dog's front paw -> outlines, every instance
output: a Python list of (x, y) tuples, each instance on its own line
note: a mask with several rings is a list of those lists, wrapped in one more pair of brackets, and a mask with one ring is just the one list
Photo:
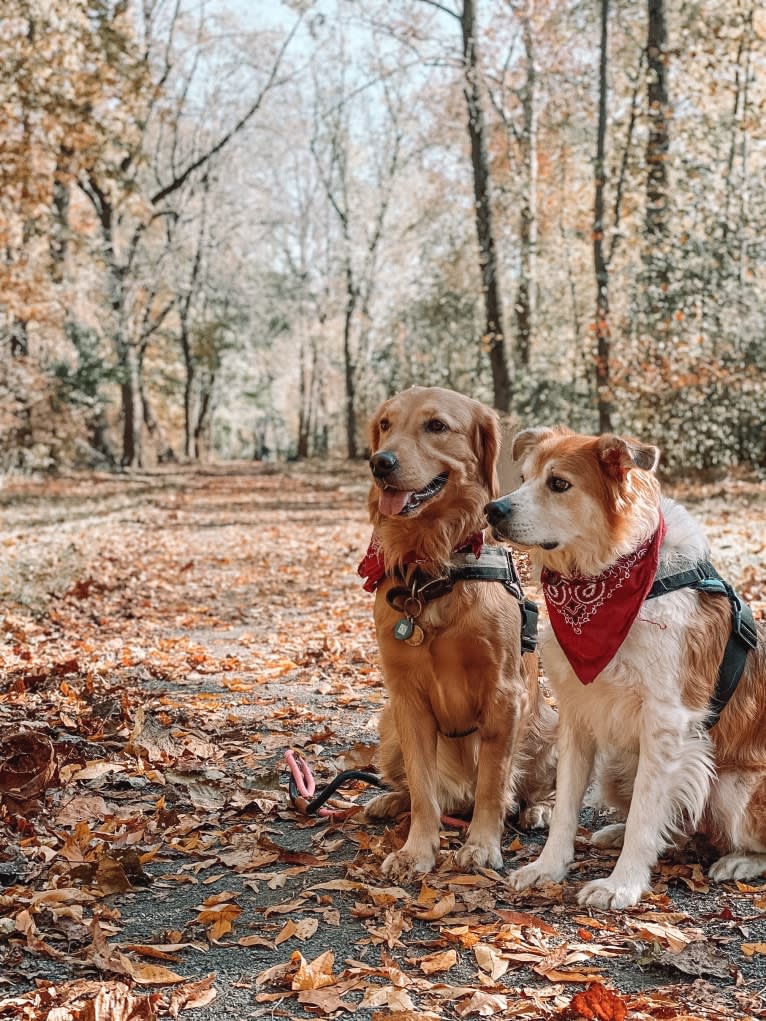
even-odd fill
[(620, 848), (623, 846), (625, 827), (625, 823), (618, 823), (605, 826), (592, 834), (590, 843), (596, 847), (605, 849), (614, 848)]
[(408, 884), (433, 869), (436, 860), (434, 853), (422, 853), (414, 855), (403, 848), (388, 855), (384, 860), (381, 867), (383, 873), (394, 882), (400, 884)]
[(580, 891), (577, 899), (580, 904), (604, 910), (618, 910), (632, 906), (638, 903), (646, 889), (646, 885), (638, 881), (629, 882), (615, 881), (612, 876), (605, 879), (592, 881), (584, 886)]
[(499, 844), (491, 845), (467, 842), (455, 855), (455, 862), (458, 868), (464, 871), (473, 871), (486, 867), (497, 869), (502, 866), (502, 853)]
[(410, 810), (410, 798), (408, 792), (402, 791), (393, 791), (375, 797), (364, 806), (364, 814), (369, 820), (392, 818)]
[(549, 826), (553, 809), (553, 802), (540, 802), (540, 803), (528, 805), (519, 815), (519, 827), (524, 830), (529, 830), (546, 828)]
[(717, 860), (711, 867), (709, 871), (709, 877), (716, 882), (721, 882), (729, 880), (743, 880), (757, 877), (766, 873), (766, 854), (748, 854), (741, 852), (735, 852), (726, 855)]
[(531, 887), (561, 882), (565, 876), (567, 871), (566, 865), (550, 867), (539, 860), (527, 865), (509, 874), (508, 883), (515, 890), (522, 891)]

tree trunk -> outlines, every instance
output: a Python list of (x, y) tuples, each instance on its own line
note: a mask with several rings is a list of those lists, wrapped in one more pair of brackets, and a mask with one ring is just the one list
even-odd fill
[(667, 337), (671, 326), (670, 267), (668, 248), (668, 180), (669, 126), (670, 112), (667, 82), (667, 64), (668, 54), (665, 0), (647, 0), (647, 95), (649, 130), (646, 151), (647, 180), (646, 186), (645, 241), (645, 288), (648, 299), (649, 316), (648, 327), (656, 342), (658, 356), (667, 355)]
[(647, 56), (648, 74), (648, 88), (647, 92), (649, 129), (646, 153), (647, 177), (646, 232), (649, 245), (661, 245), (667, 233), (668, 191), (668, 175), (667, 164), (669, 148), (669, 126), (670, 112), (667, 83), (667, 30), (665, 16), (665, 0), (648, 0)]
[(162, 425), (155, 413), (144, 386), (144, 357), (146, 348), (144, 346), (140, 351), (138, 362), (138, 375), (143, 424), (156, 452), (158, 464), (175, 463), (177, 459), (174, 450), (168, 441)]
[(532, 21), (535, 0), (528, 0), (522, 23), (526, 65), (526, 77), (522, 98), (523, 120), (521, 141), (522, 157), (525, 179), (525, 186), (520, 213), (519, 241), (520, 245), (520, 274), (515, 306), (517, 364), (524, 369), (529, 369), (536, 306), (537, 198), (537, 78)]
[(502, 307), (495, 241), (493, 231), (491, 207), (491, 192), (485, 127), (480, 88), (476, 32), (475, 0), (464, 0), (460, 19), (463, 39), (463, 58), (465, 81), (464, 91), (467, 107), (473, 177), (476, 227), (479, 250), (479, 259), (485, 310), (485, 342), (488, 347), (493, 381), (494, 407), (502, 413), (508, 413), (511, 407), (512, 385), (505, 344)]
[(301, 341), (299, 348), (299, 387), (298, 430), (296, 453), (297, 459), (304, 459), (308, 457), (309, 449), (309, 441), (311, 425), (311, 384), (308, 380), (308, 370), (306, 364), (305, 342)]
[(211, 403), (212, 393), (214, 380), (212, 377), (208, 386), (204, 387), (200, 399), (196, 423), (194, 428), (193, 437), (193, 451), (195, 460), (199, 461), (201, 456), (201, 439), (203, 431), (206, 425)]
[(10, 330), (10, 350), (12, 357), (17, 358), (29, 356), (28, 321), (22, 319), (15, 315), (11, 321)]
[(63, 282), (64, 272), (69, 236), (70, 185), (69, 180), (70, 168), (73, 152), (69, 146), (62, 144), (58, 156), (52, 194), (53, 221), (49, 239), (49, 248), (51, 264), (51, 277), (57, 285)]
[(185, 371), (184, 386), (184, 453), (186, 458), (193, 459), (194, 455), (193, 399), (195, 375), (195, 367), (191, 349), (188, 326), (185, 318), (182, 314), (179, 334)]
[(600, 9), (601, 30), (600, 39), (598, 117), (594, 191), (593, 253), (596, 288), (596, 306), (595, 321), (596, 343), (595, 381), (599, 432), (612, 432), (612, 400), (610, 390), (610, 367), (609, 272), (604, 249), (606, 164), (605, 154), (608, 87), (607, 76), (608, 54), (608, 16), (609, 0), (601, 0)]
[(143, 463), (142, 436), (142, 403), (138, 356), (134, 345), (127, 343), (124, 348), (124, 374), (121, 388), (123, 416), (123, 449), (122, 466), (141, 467)]
[(346, 305), (344, 315), (343, 341), (346, 424), (346, 435), (347, 457), (351, 460), (358, 458), (358, 451), (356, 437), (356, 417), (355, 382), (356, 368), (353, 361), (352, 346), (352, 326), (357, 300), (357, 293), (351, 271), (347, 269), (346, 277), (347, 285)]

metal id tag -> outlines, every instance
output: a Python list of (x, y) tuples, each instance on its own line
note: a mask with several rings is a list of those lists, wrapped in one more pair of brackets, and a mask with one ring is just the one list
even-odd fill
[(395, 638), (401, 641), (405, 641), (412, 636), (414, 628), (414, 622), (412, 618), (405, 617), (399, 620), (394, 627), (393, 632)]

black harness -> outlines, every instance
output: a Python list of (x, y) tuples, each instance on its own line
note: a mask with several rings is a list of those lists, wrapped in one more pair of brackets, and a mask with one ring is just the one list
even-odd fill
[(757, 647), (758, 637), (752, 612), (728, 583), (724, 581), (709, 562), (701, 561), (684, 571), (656, 579), (646, 598), (650, 599), (685, 588), (692, 588), (704, 593), (726, 595), (731, 606), (731, 631), (720, 666), (715, 689), (711, 701), (706, 726), (709, 730), (717, 723), (723, 710), (733, 695), (743, 674), (748, 654)]
[[(478, 558), (471, 552), (458, 551), (453, 557), (445, 574), (434, 577), (424, 574), (417, 568), (406, 577), (407, 586), (392, 586), (385, 595), (390, 606), (399, 612), (408, 614), (412, 603), (421, 604), (436, 600), (451, 592), (458, 581), (498, 581), (518, 601), (521, 612), (521, 645), (524, 652), (533, 652), (537, 645), (538, 606), (533, 600), (526, 599), (510, 551), (503, 547), (484, 544)], [(396, 576), (402, 581), (406, 580), (400, 569)]]

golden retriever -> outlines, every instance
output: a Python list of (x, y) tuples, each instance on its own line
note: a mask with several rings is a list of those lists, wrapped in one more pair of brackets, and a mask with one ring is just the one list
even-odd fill
[(542, 826), (548, 823), (554, 795), (556, 714), (542, 698), (536, 670), (523, 669), (521, 645), (522, 617), (519, 598), (497, 580), (441, 580), (465, 567), (499, 559), (509, 569), (502, 546), (483, 544), (483, 507), (496, 492), (499, 433), (497, 415), (481, 403), (447, 389), (413, 387), (384, 402), (370, 422), (372, 484), (368, 498), (374, 541), (360, 569), (370, 591), (376, 588), (374, 618), (389, 702), (380, 719), (381, 770), (392, 791), (375, 798), (365, 809), (369, 818), (390, 817), (411, 809), (410, 832), (403, 847), (385, 857), (382, 871), (402, 883), (434, 868), (439, 847), (440, 814), (473, 811), (465, 842), (456, 857), (459, 868), (498, 867), (502, 863), (501, 840), (506, 814), (521, 800), (526, 806), (521, 825)]
[[(659, 456), (657, 447), (614, 435), (584, 437), (564, 429), (539, 429), (522, 431), (512, 444), (523, 482), (512, 494), (487, 505), (487, 515), (495, 536), (527, 551), (539, 569), (552, 627), (540, 638), (543, 665), (558, 702), (560, 723), (557, 795), (548, 838), (539, 860), (512, 873), (509, 882), (517, 889), (562, 880), (574, 855), (574, 840), (583, 795), (595, 765), (604, 797), (627, 821), (606, 826), (592, 837), (595, 846), (622, 848), (610, 877), (587, 883), (579, 893), (580, 902), (594, 907), (618, 909), (635, 904), (649, 888), (650, 873), (664, 847), (678, 833), (703, 828), (725, 853), (709, 870), (712, 880), (745, 879), (766, 873), (766, 634), (710, 567), (708, 547), (699, 525), (678, 502), (662, 497), (655, 471)], [(728, 642), (727, 662), (737, 661), (741, 679), (721, 684), (718, 677)]]

